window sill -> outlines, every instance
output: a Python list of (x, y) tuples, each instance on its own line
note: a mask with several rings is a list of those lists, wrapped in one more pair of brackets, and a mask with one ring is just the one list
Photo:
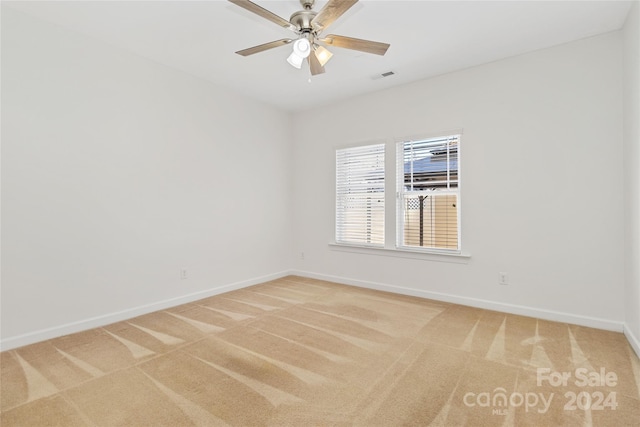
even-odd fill
[(329, 248), (334, 251), (346, 252), (380, 256), (385, 256), (430, 261), (445, 262), (463, 264), (467, 264), (471, 258), (470, 254), (462, 252), (447, 252), (418, 250), (414, 250), (403, 248), (394, 248), (396, 249), (342, 244), (343, 243), (330, 243)]

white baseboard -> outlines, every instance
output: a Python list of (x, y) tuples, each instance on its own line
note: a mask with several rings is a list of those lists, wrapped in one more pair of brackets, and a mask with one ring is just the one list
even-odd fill
[(0, 339), (0, 350), (4, 351), (61, 336), (103, 326), (160, 310), (261, 283), (290, 275), (295, 275), (365, 288), (378, 290), (475, 307), (508, 313), (573, 324), (624, 333), (636, 353), (640, 356), (640, 341), (624, 323), (603, 319), (510, 304), (500, 303), (492, 301), (397, 286), (305, 271), (290, 270), (254, 278), (182, 296), (95, 317), (32, 332), (17, 336)]
[(449, 294), (404, 287), (322, 274), (305, 271), (293, 271), (290, 273), (300, 276), (360, 287), (419, 297), (491, 310), (547, 320), (572, 324), (617, 332), (623, 332), (623, 323), (610, 320), (566, 313), (530, 307), (496, 302), (492, 301)]
[(637, 356), (640, 358), (640, 341), (639, 337), (635, 336), (627, 324), (625, 322), (624, 327), (624, 334), (629, 342), (631, 346), (634, 350)]
[(0, 351), (9, 350), (49, 339), (103, 326), (160, 310), (165, 309), (234, 290), (277, 279), (289, 275), (289, 271), (281, 272), (254, 278), (218, 287), (144, 305), (87, 319), (48, 328), (13, 337), (4, 338), (0, 339)]

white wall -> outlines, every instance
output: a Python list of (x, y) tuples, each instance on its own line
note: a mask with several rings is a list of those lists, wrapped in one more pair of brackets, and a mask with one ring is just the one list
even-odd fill
[(635, 2), (624, 27), (624, 160), (625, 182), (625, 259), (625, 299), (626, 327), (625, 332), (636, 351), (640, 356), (640, 4)]
[[(357, 284), (618, 330), (623, 321), (631, 333), (640, 336), (639, 246), (638, 71), (638, 6), (623, 33), (613, 33), (469, 69), (301, 113), (293, 117), (181, 73), (5, 8), (2, 12), (2, 345), (4, 349), (254, 282), (290, 271)], [(432, 259), (412, 259), (331, 250), (334, 221), (334, 148), (343, 144), (463, 128), (462, 174), (463, 248), (472, 258), (451, 263)], [(509, 272), (510, 286), (498, 286), (498, 271)], [(625, 43), (624, 123), (623, 127), (623, 34)], [(187, 267), (189, 278), (180, 281), (179, 269)]]
[[(619, 330), (624, 318), (622, 124), (622, 66), (621, 32), (617, 32), (527, 54), (365, 96), (325, 108), (298, 113), (294, 117), (294, 250), (298, 272), (340, 281)], [(401, 136), (434, 133), (462, 128), (462, 249), (472, 255), (468, 262), (455, 263), (338, 251), (328, 246), (333, 239), (334, 215), (334, 152), (335, 146)], [(511, 284), (503, 287), (498, 284), (498, 272), (508, 272)]]
[[(242, 285), (279, 274), (291, 267), (290, 116), (197, 79), (3, 7), (2, 14), (2, 341), (4, 349), (131, 315), (221, 289), (227, 285)], [(180, 281), (180, 268), (187, 268), (188, 278)]]

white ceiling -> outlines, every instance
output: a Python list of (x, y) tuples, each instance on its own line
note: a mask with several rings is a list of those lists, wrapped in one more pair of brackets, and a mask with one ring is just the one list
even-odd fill
[[(203, 1), (93, 1), (1, 2), (6, 6), (85, 34), (155, 61), (240, 92), (285, 110), (294, 111), (331, 103), (349, 97), (386, 88), (622, 28), (632, 3), (628, 1), (436, 1), (361, 0), (324, 32), (390, 43), (391, 47), (384, 57), (338, 48), (330, 48), (335, 55), (327, 65), (325, 74), (310, 78), (308, 68), (294, 69), (285, 61), (291, 50), (290, 44), (244, 58), (235, 54), (237, 50), (291, 36), (295, 34), (224, 0)], [(258, 4), (286, 19), (301, 7), (298, 0), (254, 0)], [(397, 73), (392, 77), (374, 78), (389, 70)], [(317, 0), (314, 10), (320, 10), (327, 0)]]

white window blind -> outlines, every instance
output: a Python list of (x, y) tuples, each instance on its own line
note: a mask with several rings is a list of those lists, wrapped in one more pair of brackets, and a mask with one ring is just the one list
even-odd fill
[(397, 245), (401, 247), (424, 248), (443, 250), (459, 250), (460, 246), (458, 172), (458, 164), (459, 134), (422, 140), (400, 142), (397, 146), (397, 175), (398, 190)]
[(370, 145), (336, 150), (336, 242), (354, 244), (376, 246), (384, 246), (385, 176), (385, 144)]

